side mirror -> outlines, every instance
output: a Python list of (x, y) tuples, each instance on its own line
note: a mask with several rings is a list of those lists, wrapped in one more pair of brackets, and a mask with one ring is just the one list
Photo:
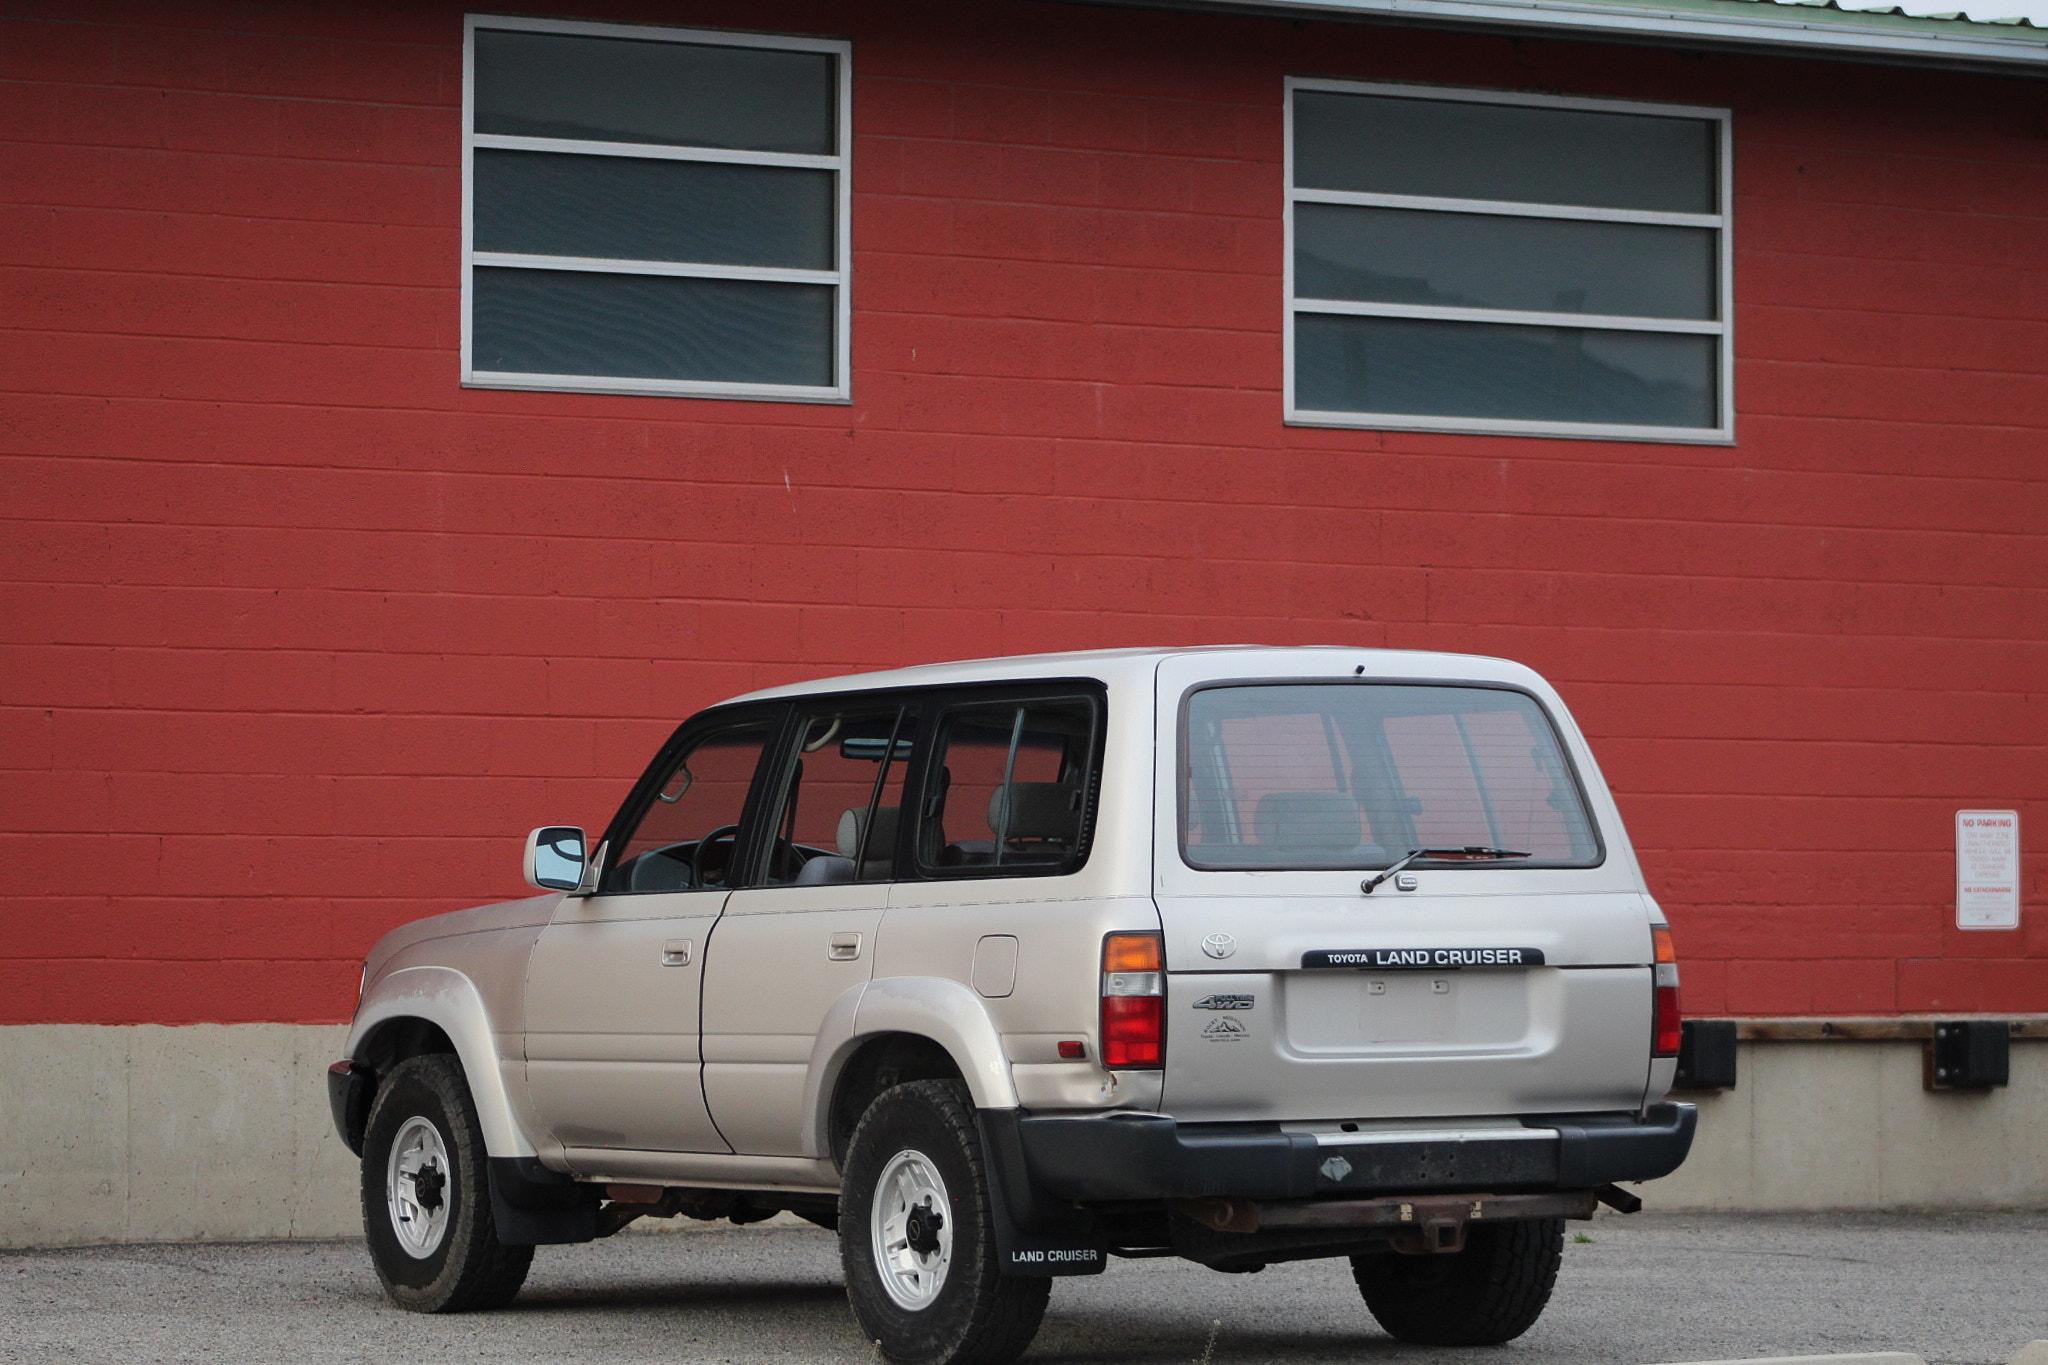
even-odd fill
[(537, 828), (527, 836), (523, 862), (524, 877), (529, 884), (541, 890), (576, 891), (583, 880), (586, 860), (584, 831), (578, 827), (551, 826)]

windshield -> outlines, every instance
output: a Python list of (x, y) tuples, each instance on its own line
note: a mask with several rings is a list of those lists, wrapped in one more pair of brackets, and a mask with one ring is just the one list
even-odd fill
[[(1531, 696), (1512, 689), (1441, 684), (1313, 683), (1232, 685), (1198, 690), (1187, 701), (1181, 778), (1182, 852), (1191, 867), (1213, 869), (1381, 868), (1417, 849), (1493, 848), (1526, 851), (1514, 866), (1595, 866), (1603, 856), (1590, 816), (1550, 719)], [(1456, 865), (1500, 866), (1482, 861)]]

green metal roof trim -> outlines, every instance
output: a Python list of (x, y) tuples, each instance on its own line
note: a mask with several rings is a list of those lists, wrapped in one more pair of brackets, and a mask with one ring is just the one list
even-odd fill
[[(1858, 4), (1850, 0), (1633, 0), (1633, 8), (1704, 13), (1726, 10), (1732, 6), (1777, 7), (1810, 11), (1796, 19), (1803, 21), (1879, 26), (1898, 32), (1928, 32), (1931, 25), (1967, 25), (2012, 31), (1996, 36), (2048, 46), (2048, 28), (2023, 15), (1980, 19), (1960, 10), (1914, 14), (1895, 3)], [(1609, 3), (1613, 0), (1592, 0), (1596, 3)]]
[(1892, 63), (1931, 64), (1981, 70), (2048, 75), (2048, 28), (2024, 18), (1978, 20), (1959, 12), (1913, 16), (1894, 3), (1875, 2), (1865, 9), (1854, 0), (1176, 0), (1181, 7), (1399, 20), (1430, 25), (1606, 37), (1619, 40), (1754, 50), (1787, 50)]

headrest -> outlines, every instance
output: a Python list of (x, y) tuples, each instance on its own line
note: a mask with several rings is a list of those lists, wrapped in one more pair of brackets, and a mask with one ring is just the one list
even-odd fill
[[(878, 807), (875, 811), (868, 852), (871, 859), (891, 857), (894, 851), (899, 807)], [(861, 832), (868, 819), (867, 807), (844, 810), (839, 821), (836, 839), (839, 853), (846, 858), (859, 858)]]
[[(1005, 787), (999, 787), (992, 793), (988, 816), (990, 830), (1011, 839), (1056, 839), (1072, 842), (1079, 836), (1079, 788), (1051, 782), (1015, 782)], [(1008, 824), (1003, 823), (1006, 801), (1008, 806)]]
[(1361, 844), (1363, 831), (1360, 807), (1350, 795), (1329, 791), (1283, 791), (1269, 793), (1258, 800), (1254, 816), (1254, 830), (1258, 845), (1302, 852), (1332, 852), (1353, 850)]

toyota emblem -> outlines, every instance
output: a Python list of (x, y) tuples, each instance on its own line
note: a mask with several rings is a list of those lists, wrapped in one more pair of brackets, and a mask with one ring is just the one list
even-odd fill
[(1202, 941), (1202, 951), (1208, 956), (1214, 959), (1222, 959), (1230, 957), (1235, 951), (1235, 941), (1232, 935), (1223, 932), (1206, 935)]

